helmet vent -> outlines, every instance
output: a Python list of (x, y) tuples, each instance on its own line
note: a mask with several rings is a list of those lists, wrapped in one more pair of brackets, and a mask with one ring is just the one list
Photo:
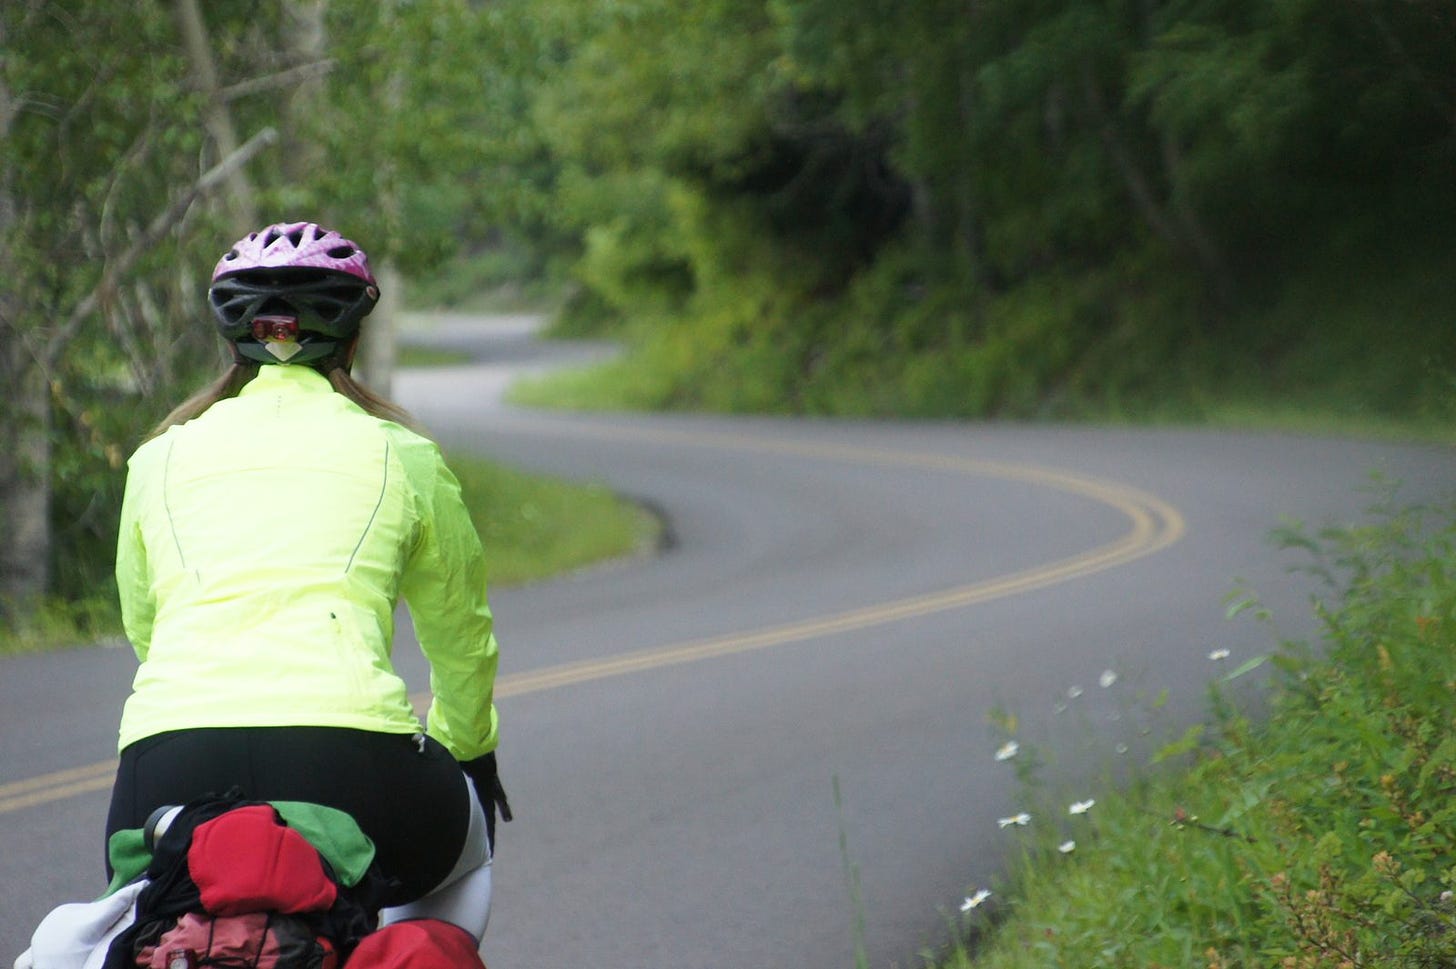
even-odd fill
[[(309, 300), (348, 305), (347, 315), (357, 322), (378, 297), (368, 288), (378, 286), (369, 270), (366, 253), (353, 242), (314, 223), (300, 223), (279, 223), (265, 227), (237, 243), (222, 257), (214, 268), (213, 283), (218, 284), (231, 277), (247, 277), (244, 288), (255, 296), (268, 292), (285, 298), (304, 294)], [(357, 312), (352, 306), (362, 298), (368, 298), (369, 307), (359, 306)], [(250, 317), (258, 308), (252, 307), (245, 311)]]

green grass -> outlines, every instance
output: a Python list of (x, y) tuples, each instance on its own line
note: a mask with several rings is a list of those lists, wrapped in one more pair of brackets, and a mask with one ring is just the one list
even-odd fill
[(398, 348), (397, 366), (401, 368), (421, 368), (462, 364), (471, 362), (472, 358), (468, 352), (401, 343)]
[(1152, 766), (1129, 782), (1106, 786), (1085, 816), (1068, 816), (1067, 798), (1050, 795), (1038, 782), (1038, 752), (1024, 744), (1008, 768), (1020, 777), (1034, 824), (1012, 830), (1020, 857), (986, 902), (959, 915), (964, 942), (942, 963), (943, 969), (1025, 969), (1114, 967), (1342, 969), (1425, 969), (1456, 964), (1456, 595), (1456, 506), (1435, 510), (1382, 510), (1367, 525), (1327, 529), (1313, 537), (1298, 528), (1284, 532), (1285, 543), (1308, 551), (1312, 570), (1328, 582), (1318, 610), (1324, 634), (1316, 645), (1281, 642), (1269, 657), (1278, 670), (1270, 714), (1252, 723), (1229, 698), (1226, 683), (1214, 684), (1211, 720), (1165, 746)]
[(0, 656), (49, 651), (112, 640), (122, 635), (119, 610), (113, 582), (108, 582), (108, 591), (80, 601), (69, 601), (58, 598), (47, 598), (21, 618), (0, 623)]
[(448, 460), (460, 481), (489, 560), (488, 573), (492, 585), (515, 584), (546, 578), (653, 548), (660, 534), (660, 524), (654, 516), (599, 484), (572, 483), (521, 472), (496, 463), (464, 455), (452, 455)]
[[(1130, 417), (1112, 410), (1091, 408), (1068, 420), (1123, 425), (1179, 425), (1265, 433), (1283, 433), (1456, 446), (1456, 423), (1443, 417), (1410, 416), (1402, 417), (1353, 412), (1341, 400), (1312, 398), (1302, 402), (1247, 399), (1205, 403), (1194, 409), (1173, 405), (1163, 411), (1151, 409)], [(516, 381), (508, 393), (509, 402), (523, 406), (572, 410), (636, 411), (656, 409), (666, 392), (653, 390), (663, 383), (641, 368), (638, 358), (625, 358), (586, 368), (561, 371)]]
[(571, 368), (519, 379), (512, 384), (507, 393), (507, 401), (522, 406), (570, 410), (638, 411), (660, 409), (663, 398), (669, 394), (666, 378), (659, 378), (651, 365), (644, 366), (640, 358), (632, 357), (576, 368)]
[(1456, 445), (1456, 424), (1447, 419), (1420, 416), (1400, 418), (1350, 412), (1330, 402), (1264, 404), (1227, 402), (1209, 408), (1199, 422), (1204, 426), (1244, 431), (1321, 435), (1406, 443)]
[[(448, 462), (461, 482), (462, 492), (485, 548), (491, 586), (512, 585), (541, 579), (652, 549), (660, 533), (660, 523), (649, 513), (598, 484), (578, 484), (530, 474), (464, 453), (451, 455)], [(83, 602), (47, 601), (15, 629), (0, 625), (0, 655), (45, 651), (93, 643), (122, 636), (115, 592), (114, 588)]]

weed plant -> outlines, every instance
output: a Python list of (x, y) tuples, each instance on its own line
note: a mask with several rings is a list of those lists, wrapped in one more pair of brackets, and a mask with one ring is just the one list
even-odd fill
[[(1269, 658), (1275, 668), (1269, 712), (1256, 723), (1231, 698), (1227, 680), (1246, 672), (1252, 661), (1211, 686), (1211, 718), (1157, 751), (1149, 768), (1128, 783), (1071, 805), (1050, 800), (1040, 785), (1039, 752), (1004, 735), (997, 757), (1013, 766), (1026, 793), (1026, 818), (1002, 819), (1024, 850), (1004, 886), (971, 886), (958, 918), (962, 943), (942, 969), (1029, 969), (1109, 967), (1333, 969), (1427, 969), (1456, 966), (1456, 610), (1456, 507), (1398, 509), (1386, 502), (1363, 524), (1310, 531), (1293, 524), (1276, 533), (1283, 545), (1308, 553), (1308, 570), (1323, 582), (1314, 602), (1320, 633), (1316, 643), (1281, 640)], [(1001, 714), (1001, 730), (1015, 732), (1015, 719)], [(1263, 607), (1242, 598), (1230, 610)]]

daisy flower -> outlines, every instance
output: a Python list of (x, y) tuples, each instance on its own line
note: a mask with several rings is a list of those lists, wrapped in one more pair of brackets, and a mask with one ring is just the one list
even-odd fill
[(969, 912), (978, 907), (993, 895), (991, 891), (984, 889), (980, 889), (972, 895), (965, 898), (961, 906), (961, 911), (964, 913)]
[(1019, 744), (1014, 740), (1010, 740), (1000, 747), (995, 754), (995, 760), (999, 762), (1005, 761), (1014, 758), (1019, 751)]
[(1086, 799), (1088, 800), (1074, 802), (1069, 807), (1069, 813), (1073, 815), (1079, 815), (1087, 813), (1096, 803), (1094, 799)]

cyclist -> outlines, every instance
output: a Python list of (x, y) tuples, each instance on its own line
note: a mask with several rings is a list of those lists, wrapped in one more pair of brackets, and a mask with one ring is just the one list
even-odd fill
[[(408, 414), (357, 384), (349, 375), (362, 321), (380, 296), (364, 251), (336, 232), (302, 221), (270, 225), (241, 239), (217, 262), (208, 296), (219, 330), (232, 349), (232, 363), (216, 382), (176, 408), (130, 458), (115, 565), (125, 628), (140, 662), (120, 723), (120, 756), (106, 832), (141, 827), (155, 808), (237, 788), (251, 799), (312, 801), (347, 811), (374, 842), (381, 869), (398, 881), (385, 903), (384, 922), (427, 916), (455, 923), (479, 941), (488, 923), (495, 809), (509, 819), (494, 760), (499, 725), (492, 695), (498, 655), (486, 593), (484, 554), (453, 477), (435, 444), (411, 428)], [(396, 604), (407, 600), (434, 694), (424, 730), (390, 661)]]

